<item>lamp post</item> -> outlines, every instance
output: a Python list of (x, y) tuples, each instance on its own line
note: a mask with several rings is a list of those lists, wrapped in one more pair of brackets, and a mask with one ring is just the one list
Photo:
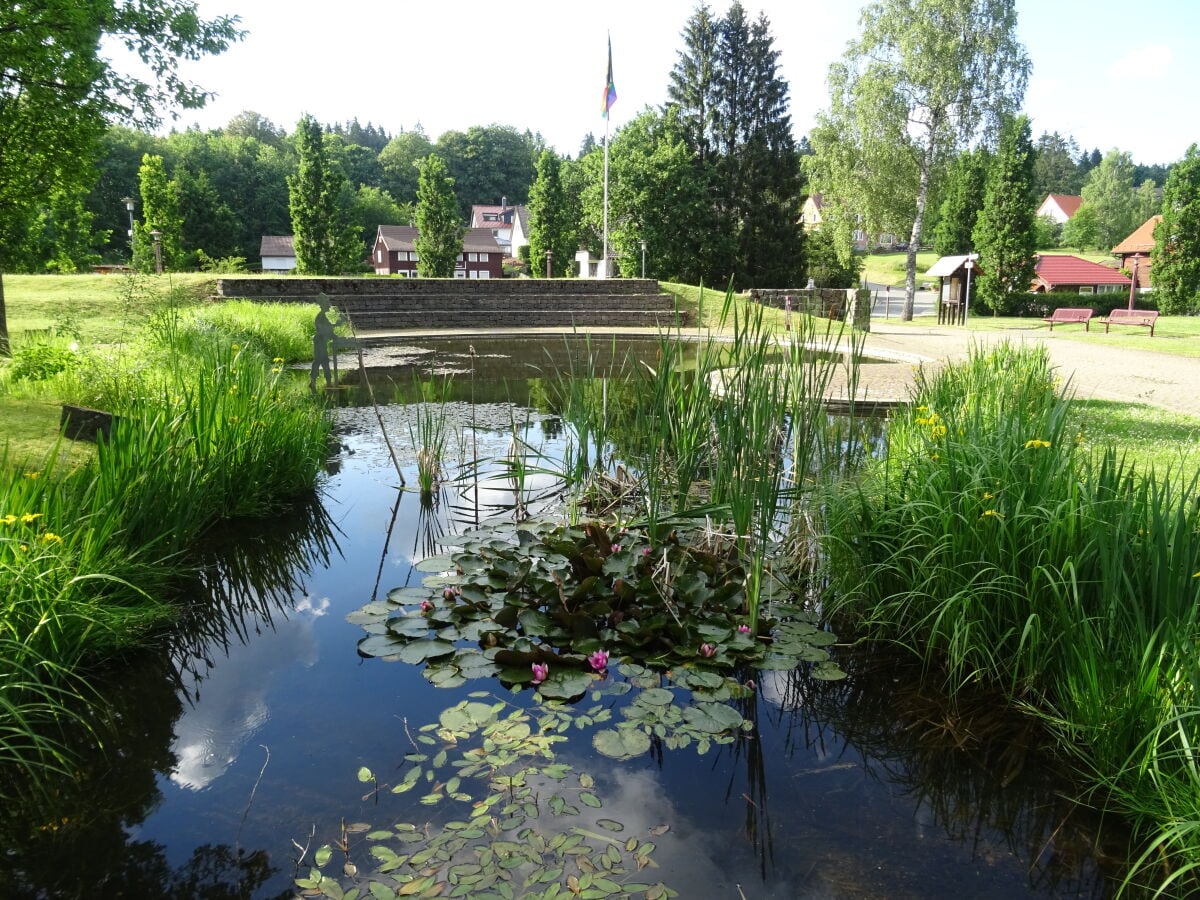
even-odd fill
[(150, 233), (154, 243), (154, 250), (156, 273), (161, 275), (163, 271), (162, 254), (162, 233), (157, 229), (153, 229)]
[(1128, 310), (1134, 310), (1134, 299), (1138, 284), (1138, 278), (1139, 258), (1134, 255), (1133, 262), (1133, 270), (1130, 291), (1128, 299)]
[(646, 253), (647, 243), (645, 239), (640, 239), (641, 259), (641, 276), (644, 280), (646, 276)]
[(967, 273), (966, 278), (966, 288), (964, 297), (963, 314), (963, 326), (967, 325), (968, 318), (971, 280), (971, 274), (975, 264), (971, 256), (969, 255), (964, 264)]
[(131, 197), (121, 198), (128, 212), (129, 222), (129, 227), (128, 234), (131, 253), (131, 267), (133, 262), (134, 244), (134, 222), (133, 213), (135, 206), (135, 200)]
[(551, 250), (545, 250), (546, 264), (546, 278), (552, 278), (552, 257), (553, 255)]

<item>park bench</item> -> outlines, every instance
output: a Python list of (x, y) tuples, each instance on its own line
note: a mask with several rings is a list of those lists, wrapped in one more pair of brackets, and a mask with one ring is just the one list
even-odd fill
[(1151, 336), (1153, 336), (1156, 320), (1159, 315), (1159, 311), (1149, 310), (1113, 309), (1104, 320), (1105, 326), (1105, 333), (1109, 333), (1109, 327), (1113, 324), (1149, 327)]
[(1095, 312), (1090, 308), (1064, 308), (1055, 309), (1051, 316), (1043, 317), (1043, 321), (1049, 322), (1051, 332), (1055, 324), (1074, 323), (1081, 323), (1085, 325), (1085, 330), (1090, 331), (1090, 320)]

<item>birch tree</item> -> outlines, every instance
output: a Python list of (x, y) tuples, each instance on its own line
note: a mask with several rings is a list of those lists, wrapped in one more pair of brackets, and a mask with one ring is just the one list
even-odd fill
[(1020, 110), (1030, 67), (1028, 55), (1017, 38), (1015, 0), (876, 0), (865, 7), (860, 17), (861, 33), (829, 71), (830, 108), (818, 114), (818, 123), (810, 139), (816, 154), (807, 158), (814, 189), (821, 191), (842, 234), (841, 252), (849, 253), (848, 234), (853, 227), (909, 233), (903, 320), (911, 320), (916, 282), (916, 253), (923, 239), (927, 204), (938, 179), (956, 153), (977, 143), (991, 144), (1003, 117)]

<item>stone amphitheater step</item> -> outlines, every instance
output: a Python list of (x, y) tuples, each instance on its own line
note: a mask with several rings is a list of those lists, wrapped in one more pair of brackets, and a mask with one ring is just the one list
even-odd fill
[(281, 302), (313, 302), (318, 294), (325, 294), (340, 311), (348, 315), (357, 330), (402, 330), (418, 328), (455, 328), (579, 326), (630, 326), (653, 327), (688, 323), (684, 315), (677, 317), (673, 297), (660, 291), (657, 281), (642, 279), (509, 279), (499, 280), (374, 278), (219, 278), (218, 297)]

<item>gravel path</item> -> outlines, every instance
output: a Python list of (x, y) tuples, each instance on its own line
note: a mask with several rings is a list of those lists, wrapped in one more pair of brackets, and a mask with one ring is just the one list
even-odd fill
[[(1070, 378), (1077, 396), (1083, 399), (1101, 399), (1143, 403), (1200, 418), (1200, 359), (1105, 344), (1081, 342), (1043, 328), (975, 333), (948, 327), (891, 324), (874, 321), (863, 351), (874, 360), (860, 367), (859, 399), (880, 400), (907, 400), (916, 364), (934, 366), (967, 358), (969, 347), (1005, 341), (1017, 344), (1044, 344), (1063, 379)], [(1154, 338), (1163, 341), (1196, 340), (1196, 338)], [(845, 396), (845, 382), (839, 387)]]

